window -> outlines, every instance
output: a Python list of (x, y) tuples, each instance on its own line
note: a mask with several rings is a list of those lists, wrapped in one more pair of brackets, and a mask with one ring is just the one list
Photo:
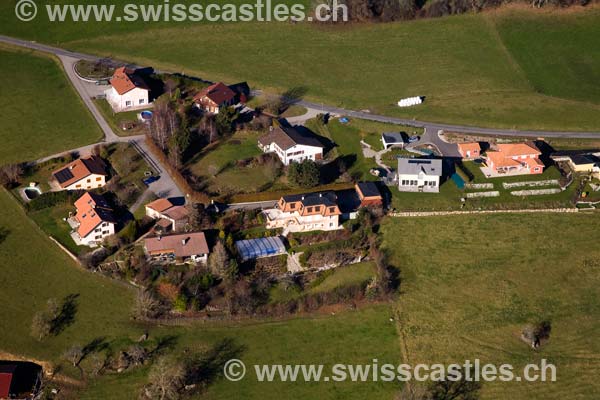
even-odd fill
[(88, 178), (87, 181), (87, 183), (90, 183), (91, 181), (92, 180)]
[(95, 238), (95, 240), (102, 239), (102, 236), (100, 235), (96, 235), (98, 236), (95, 236), (94, 240)]
[(145, 100), (143, 99), (139, 99), (139, 104), (141, 105), (145, 103)]
[(313, 207), (308, 207), (307, 209), (307, 213), (308, 211), (309, 213), (313, 211)]
[(81, 188), (81, 184), (77, 184), (79, 185), (76, 185), (76, 188)]
[(102, 177), (98, 177), (97, 176), (96, 181), (101, 181), (102, 179)]
[(315, 211), (319, 212), (320, 210), (320, 206), (316, 206), (315, 209)]
[(108, 226), (108, 224), (109, 223), (105, 222), (101, 225), (104, 227)]
[(132, 102), (130, 101), (126, 101), (125, 103), (126, 107), (130, 107), (132, 104)]
[(333, 213), (335, 212), (335, 207), (330, 207), (329, 210), (332, 214)]
[(296, 208), (296, 204), (294, 203), (290, 203), (290, 209), (295, 209)]

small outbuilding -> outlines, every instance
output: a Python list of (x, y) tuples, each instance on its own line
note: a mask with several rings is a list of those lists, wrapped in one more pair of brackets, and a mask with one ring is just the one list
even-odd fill
[(382, 133), (381, 140), (385, 150), (393, 146), (403, 146), (407, 141), (407, 134), (400, 132), (388, 132)]
[(377, 186), (374, 182), (359, 182), (355, 185), (355, 189), (360, 201), (360, 207), (366, 207), (381, 206), (383, 203), (383, 199), (379, 190)]

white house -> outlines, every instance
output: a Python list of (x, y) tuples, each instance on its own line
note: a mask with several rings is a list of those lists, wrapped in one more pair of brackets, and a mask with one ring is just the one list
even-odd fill
[(157, 220), (157, 227), (162, 231), (178, 231), (183, 230), (186, 225), (189, 221), (189, 213), (186, 207), (182, 205), (176, 205), (170, 199), (161, 198), (145, 205), (146, 216)]
[(149, 99), (150, 91), (149, 87), (140, 76), (136, 75), (134, 70), (124, 67), (116, 69), (110, 81), (112, 87), (105, 91), (106, 99), (115, 112), (128, 111), (147, 107), (150, 103)]
[(313, 193), (283, 196), (278, 203), (278, 208), (265, 210), (264, 214), (266, 218), (266, 228), (270, 229), (283, 228), (291, 232), (297, 232), (319, 230), (323, 231), (340, 229), (339, 220), (341, 213), (337, 203), (337, 197), (334, 192), (323, 192), (321, 193)]
[(442, 175), (442, 160), (438, 159), (399, 158), (397, 175), (399, 190), (406, 192), (439, 192), (440, 178)]
[(284, 165), (288, 165), (292, 162), (300, 162), (306, 160), (312, 160), (314, 161), (323, 159), (323, 153), (324, 145), (313, 135), (296, 129), (292, 127), (282, 126), (276, 128), (272, 128), (270, 132), (258, 139), (258, 146), (264, 152), (274, 152), (280, 159)]
[(100, 195), (87, 192), (74, 203), (77, 210), (76, 215), (71, 220), (75, 229), (72, 235), (73, 238), (78, 245), (84, 245), (94, 247), (102, 243), (105, 238), (111, 235), (115, 234), (117, 221), (113, 214), (113, 210), (105, 199)]
[(78, 159), (56, 170), (52, 173), (53, 179), (61, 190), (88, 190), (103, 187), (106, 183), (107, 177), (106, 166), (101, 158), (94, 156)]

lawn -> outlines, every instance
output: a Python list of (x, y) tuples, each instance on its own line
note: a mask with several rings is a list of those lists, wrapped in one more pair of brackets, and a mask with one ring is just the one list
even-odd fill
[[(452, 217), (387, 219), (383, 225), (384, 248), (390, 252), (391, 262), (401, 268), (402, 294), (398, 303), (399, 317), (410, 363), (430, 363), (481, 359), (482, 363), (511, 363), (516, 367), (545, 358), (558, 366), (558, 383), (484, 383), (481, 399), (595, 399), (600, 387), (597, 377), (600, 367), (597, 361), (600, 351), (598, 316), (600, 312), (600, 263), (599, 230), (600, 214), (572, 215), (540, 214), (531, 215), (457, 216)], [(550, 342), (535, 352), (518, 338), (525, 324), (538, 322), (544, 319), (551, 321)]]
[[(128, 136), (144, 134), (145, 132), (144, 125), (139, 123), (138, 116), (141, 110), (115, 113), (112, 109), (108, 102), (104, 99), (96, 99), (94, 102), (101, 113), (116, 135), (123, 136)], [(135, 127), (129, 130), (122, 130), (122, 123), (134, 123)]]
[(0, 108), (2, 112), (2, 123), (0, 127), (0, 164), (37, 159), (41, 157), (68, 150), (100, 140), (101, 132), (68, 80), (57, 60), (39, 53), (17, 50), (0, 44)]
[[(85, 26), (69, 23), (42, 30), (48, 23), (41, 20), (34, 30), (14, 19), (12, 3), (0, 5), (0, 33), (57, 44), (71, 49), (124, 59), (141, 64), (227, 82), (248, 81), (253, 88), (281, 92), (301, 87), (306, 93), (305, 98), (319, 102), (403, 117), (435, 121), (510, 128), (600, 130), (600, 82), (598, 78), (600, 46), (598, 41), (600, 9), (592, 6), (563, 12), (512, 7), (480, 14), (382, 24), (347, 25), (334, 27), (309, 24), (269, 23), (193, 24), (189, 23), (125, 24), (89, 24)], [(417, 95), (426, 96), (425, 104), (401, 110), (395, 104), (401, 98)], [(209, 43), (183, 40), (187, 36), (212, 38)], [(239, 37), (251, 37), (252, 41), (239, 41)]]
[[(134, 291), (126, 286), (80, 269), (30, 221), (10, 194), (4, 191), (0, 195), (0, 224), (6, 237), (0, 242), (0, 256), (3, 261), (0, 273), (0, 300), (3, 306), (0, 312), (0, 331), (4, 333), (0, 350), (33, 358), (60, 363), (61, 355), (70, 345), (77, 344), (84, 345), (97, 338), (102, 338), (113, 352), (136, 340), (144, 331), (150, 332), (151, 341), (171, 336), (175, 354), (180, 354), (185, 349), (202, 350), (225, 338), (230, 338), (243, 349), (237, 356), (249, 365), (253, 363), (304, 363), (311, 362), (331, 365), (338, 362), (351, 363), (368, 363), (373, 357), (396, 363), (400, 358), (395, 326), (389, 323), (390, 307), (383, 305), (373, 306), (355, 311), (340, 312), (335, 316), (323, 315), (279, 321), (254, 321), (246, 323), (201, 323), (179, 327), (157, 326), (142, 326), (129, 319)], [(361, 399), (371, 393), (380, 398), (390, 398), (397, 388), (394, 384), (323, 383), (319, 384), (259, 383), (251, 378), (235, 384), (218, 378), (205, 395), (212, 399), (232, 398), (240, 395), (249, 399), (313, 398), (332, 399), (340, 398)], [(34, 313), (41, 309), (49, 297), (61, 299), (70, 294), (77, 294), (77, 310), (74, 323), (57, 336), (51, 337), (40, 343), (30, 336), (30, 324)], [(74, 397), (80, 399), (95, 399), (99, 398), (126, 399), (136, 397), (139, 389), (147, 380), (147, 367), (120, 374), (112, 374), (88, 382), (88, 386)], [(78, 377), (78, 373), (66, 368), (62, 372)]]
[(375, 274), (374, 264), (371, 262), (364, 262), (356, 264), (342, 266), (333, 270), (322, 282), (310, 289), (310, 293), (319, 293), (332, 291), (340, 287), (358, 285), (369, 281)]

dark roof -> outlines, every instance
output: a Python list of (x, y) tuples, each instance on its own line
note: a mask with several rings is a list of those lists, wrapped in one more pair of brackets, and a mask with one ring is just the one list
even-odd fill
[(236, 93), (236, 94), (241, 95), (249, 96), (250, 94), (250, 88), (247, 82), (241, 82), (229, 86), (230, 89)]
[(406, 174), (417, 175), (422, 172), (428, 175), (438, 176), (442, 176), (442, 160), (438, 159), (416, 159), (398, 158), (398, 174)]
[(404, 143), (405, 141), (405, 135), (399, 132), (386, 132), (381, 134), (383, 138), (386, 143)]
[(263, 146), (267, 146), (275, 142), (282, 150), (286, 150), (296, 145), (303, 145), (324, 148), (324, 146), (310, 131), (306, 130), (299, 131), (295, 128), (286, 126), (282, 126), (273, 129), (273, 130), (258, 139)]
[(579, 154), (575, 155), (571, 155), (570, 158), (574, 165), (583, 165), (592, 163), (596, 162), (595, 158), (593, 156), (589, 155), (584, 155)]
[(221, 82), (219, 82), (202, 89), (194, 98), (195, 101), (200, 102), (205, 96), (218, 105), (225, 103), (231, 100), (235, 97), (235, 92), (230, 88)]
[(320, 192), (304, 194), (296, 194), (283, 196), (283, 199), (287, 202), (301, 202), (305, 206), (323, 205), (326, 206), (337, 206), (337, 195), (332, 191), (328, 191), (326, 192)]
[(360, 190), (360, 191), (364, 197), (376, 197), (381, 196), (380, 192), (377, 186), (374, 182), (360, 182), (356, 184)]
[(54, 176), (59, 183), (60, 184), (61, 184), (70, 180), (75, 177), (71, 171), (67, 166), (66, 168), (65, 168), (54, 173)]

